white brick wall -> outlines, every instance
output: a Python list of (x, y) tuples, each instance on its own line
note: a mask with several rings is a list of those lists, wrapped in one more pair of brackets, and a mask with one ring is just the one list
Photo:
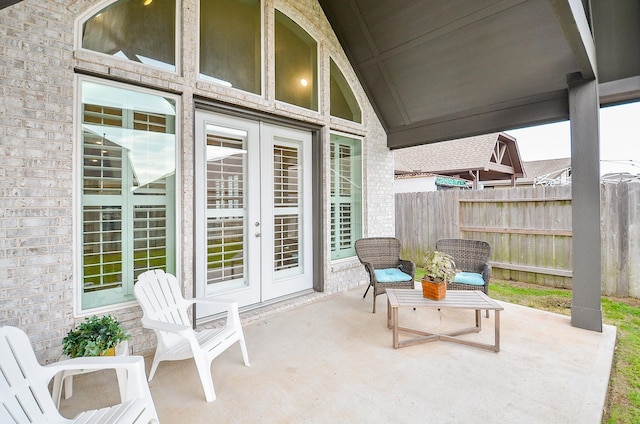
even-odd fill
[[(183, 0), (181, 9), (183, 32), (181, 57), (184, 71), (182, 75), (172, 74), (85, 51), (73, 51), (74, 21), (97, 3), (93, 0), (26, 0), (0, 11), (0, 325), (16, 325), (28, 333), (41, 362), (49, 362), (59, 358), (62, 336), (82, 317), (74, 317), (74, 285), (79, 283), (73, 267), (73, 204), (74, 172), (72, 160), (74, 141), (74, 92), (75, 70), (133, 84), (182, 93), (182, 103), (180, 179), (184, 188), (180, 201), (182, 206), (180, 262), (184, 281), (192, 280), (192, 249), (193, 159), (192, 155), (193, 95), (296, 118), (364, 136), (365, 235), (390, 235), (394, 234), (393, 157), (386, 147), (386, 136), (316, 0), (264, 0), (265, 10), (270, 11), (274, 6), (296, 20), (319, 41), (321, 57), (319, 77), (328, 80), (328, 56), (332, 56), (351, 84), (363, 110), (363, 127), (328, 117), (328, 92), (321, 92), (321, 113), (309, 112), (273, 102), (273, 87), (261, 98), (196, 81), (197, 31), (188, 28), (198, 23), (197, 0)], [(360, 263), (356, 259), (326, 264), (326, 292), (292, 300), (286, 304), (267, 307), (244, 314), (243, 319), (249, 321), (276, 310), (290, 308), (328, 294), (345, 290), (367, 281)], [(144, 352), (154, 347), (156, 337), (139, 326), (140, 310), (136, 306), (112, 311), (133, 335), (132, 345), (135, 352)], [(273, 61), (266, 55), (266, 81), (273, 81)], [(266, 28), (272, 38), (273, 14), (267, 12)], [(329, 133), (325, 130), (324, 148), (329, 146)], [(325, 257), (330, 257), (327, 234)], [(323, 158), (324, 170), (328, 169), (328, 158)], [(328, 186), (325, 185), (324, 199), (328, 198)], [(188, 283), (184, 292), (191, 293)], [(325, 209), (325, 223), (329, 219)]]

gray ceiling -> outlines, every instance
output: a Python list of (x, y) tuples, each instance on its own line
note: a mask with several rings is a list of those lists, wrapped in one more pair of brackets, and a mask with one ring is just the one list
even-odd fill
[[(607, 94), (610, 101), (626, 101), (640, 95), (640, 22), (640, 3), (636, 0), (598, 0), (592, 9), (584, 9), (578, 0), (319, 0), (387, 131), (389, 148), (398, 148), (504, 130), (541, 123), (568, 119), (567, 77), (590, 79), (599, 71), (600, 83), (614, 81)], [(591, 27), (603, 34), (600, 44), (591, 37)], [(627, 81), (624, 90), (616, 81)], [(600, 60), (595, 64), (596, 49)]]

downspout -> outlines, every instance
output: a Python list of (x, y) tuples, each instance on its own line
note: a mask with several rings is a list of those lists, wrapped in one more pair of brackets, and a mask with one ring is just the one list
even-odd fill
[(478, 183), (479, 175), (479, 171), (474, 171), (470, 170), (469, 173), (472, 177), (472, 189), (474, 190), (478, 190)]

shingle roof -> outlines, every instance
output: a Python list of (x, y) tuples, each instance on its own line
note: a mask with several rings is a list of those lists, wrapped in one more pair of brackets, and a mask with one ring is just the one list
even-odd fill
[(518, 182), (526, 182), (528, 181), (533, 182), (536, 177), (547, 176), (552, 179), (557, 177), (565, 170), (571, 167), (571, 158), (560, 158), (556, 159), (551, 159), (532, 161), (522, 162), (527, 176), (523, 178), (518, 178)]
[(510, 175), (503, 172), (492, 172), (496, 164), (491, 162), (492, 156), (500, 139), (507, 144), (513, 170), (517, 177), (523, 174), (522, 165), (517, 148), (516, 140), (505, 133), (492, 133), (484, 135), (400, 149), (394, 151), (396, 173), (413, 172), (428, 172), (446, 175), (453, 175), (458, 174), (462, 177), (469, 179), (468, 171), (480, 170), (486, 174), (484, 179), (481, 175), (481, 180), (490, 179), (509, 179)]

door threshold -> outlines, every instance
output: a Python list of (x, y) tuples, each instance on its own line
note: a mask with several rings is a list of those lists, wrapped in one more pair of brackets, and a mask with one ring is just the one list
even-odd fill
[[(240, 316), (242, 323), (248, 323), (271, 313), (292, 309), (306, 303), (316, 300), (321, 297), (328, 295), (328, 293), (318, 292), (313, 289), (307, 289), (302, 291), (283, 296), (266, 301), (246, 306), (239, 308)], [(222, 313), (205, 317), (196, 320), (196, 325), (209, 324), (218, 320), (225, 318), (225, 313)]]

